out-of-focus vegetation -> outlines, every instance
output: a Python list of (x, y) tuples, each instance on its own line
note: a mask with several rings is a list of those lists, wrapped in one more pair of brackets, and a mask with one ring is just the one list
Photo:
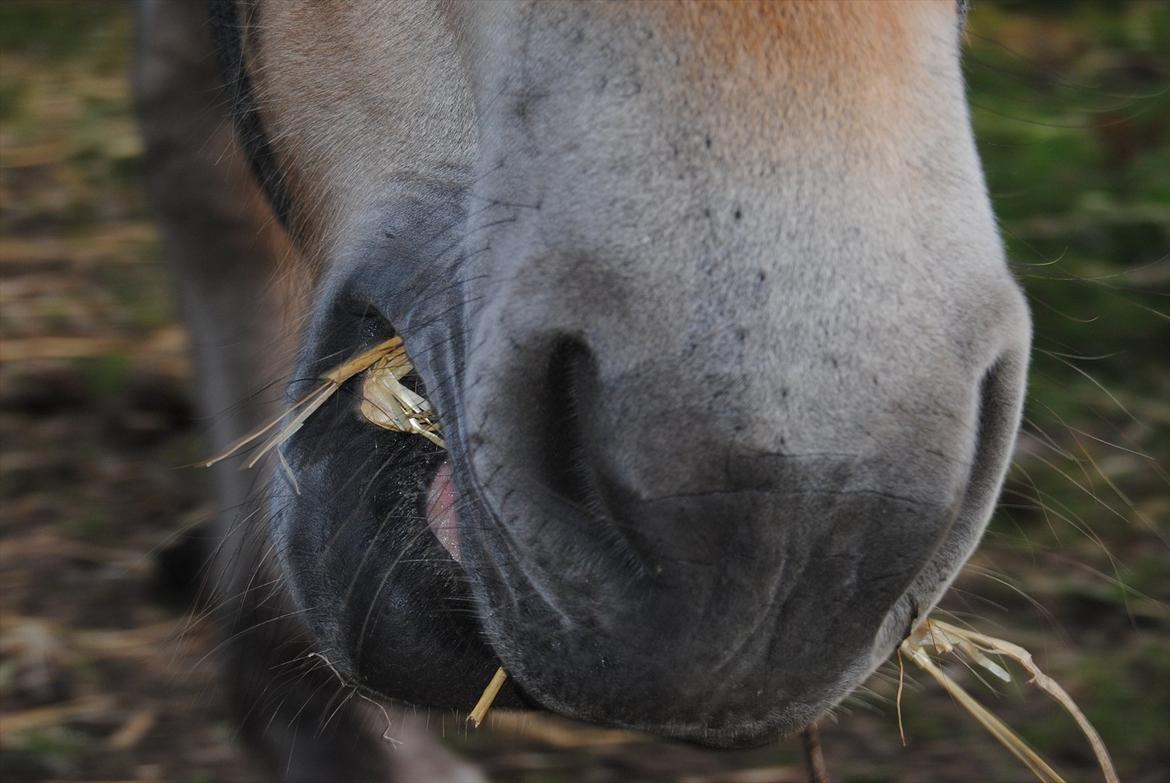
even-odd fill
[[(215, 643), (212, 631), (162, 603), (150, 556), (179, 529), (206, 514), (195, 476), (177, 469), (201, 453), (189, 401), (183, 342), (140, 183), (141, 151), (131, 115), (127, 78), (132, 35), (130, 5), (96, 2), (4, 0), (0, 7), (0, 755), (3, 780), (252, 780), (255, 772), (235, 752), (206, 654)], [(1166, 469), (1170, 437), (1170, 328), (1166, 315), (1170, 272), (1170, 3), (985, 2), (971, 13), (966, 66), (973, 120), (1011, 261), (1028, 291), (1036, 321), (1034, 370), (1019, 458), (986, 542), (945, 605), (961, 621), (1024, 644), (1076, 696), (1113, 751), (1124, 781), (1163, 781), (1170, 766), (1170, 494)], [(928, 682), (910, 682), (902, 703), (909, 747), (901, 747), (892, 703), (898, 669), (890, 665), (823, 727), (833, 779), (851, 781), (1026, 781), (1026, 773)], [(720, 755), (672, 747), (599, 743), (595, 736), (545, 728), (503, 731), (452, 740), (500, 781), (793, 779), (798, 752), (791, 743), (747, 754)], [(1022, 682), (991, 692), (969, 675), (964, 682), (1075, 780), (1095, 780), (1087, 747), (1067, 717)]]
[[(1110, 742), (1130, 780), (1170, 770), (1170, 656), (1165, 629), (1170, 579), (1168, 465), (1170, 453), (1170, 322), (1167, 317), (1170, 268), (1170, 3), (980, 3), (973, 14), (966, 68), (975, 127), (1008, 253), (1032, 303), (1036, 335), (1025, 432), (1004, 499), (972, 574), (983, 565), (992, 570), (987, 579), (964, 579), (963, 587), (992, 600), (1009, 589), (993, 580), (1004, 580), (1038, 600), (1050, 615), (1035, 611), (1031, 630), (1016, 633), (1068, 667), (1064, 675)], [(1065, 721), (1036, 717), (1022, 729), (1037, 742), (1074, 756), (1078, 739)], [(967, 601), (970, 610), (1015, 628), (1022, 605), (1004, 594), (1012, 613)]]

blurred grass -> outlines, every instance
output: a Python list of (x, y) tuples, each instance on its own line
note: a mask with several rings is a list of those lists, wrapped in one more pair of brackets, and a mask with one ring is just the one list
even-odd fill
[[(1170, 324), (1165, 313), (1170, 284), (1170, 6), (1162, 2), (977, 2), (970, 19), (965, 65), (975, 129), (1009, 257), (1032, 302), (1037, 339), (1024, 433), (1004, 498), (983, 546), (945, 606), (959, 617), (1025, 645), (1077, 698), (1113, 750), (1125, 780), (1157, 782), (1170, 767), (1170, 581), (1168, 465), (1170, 461)], [(165, 436), (168, 419), (151, 400), (127, 403), (151, 373), (185, 377), (166, 276), (140, 187), (141, 148), (131, 116), (127, 81), (132, 33), (129, 4), (62, 0), (3, 0), (0, 14), (0, 341), (35, 347), (48, 336), (91, 339), (66, 346), (72, 358), (9, 362), (0, 368), (0, 396), (21, 400), (0, 410), (0, 436), (5, 443), (3, 534), (49, 532), (63, 541), (136, 540), (142, 530), (165, 529), (194, 492), (159, 468), (189, 462), (201, 452), (191, 432)], [(825, 732), (831, 768), (841, 780), (1024, 780), (1017, 766), (937, 693), (912, 688), (903, 709), (912, 746), (902, 751), (889, 703), (894, 683), (876, 678)], [(104, 769), (109, 778), (137, 774), (109, 754), (90, 726), (61, 725), (2, 742), (8, 759), (73, 780)], [(1071, 722), (1020, 683), (996, 697), (983, 693), (1007, 719), (1063, 767), (1091, 779), (1091, 761)], [(183, 717), (180, 730), (138, 750), (171, 779), (229, 779), (219, 766), (191, 763), (190, 737), (224, 745), (224, 729), (209, 718)], [(57, 625), (69, 625), (69, 611), (50, 600), (56, 586), (20, 558), (2, 561), (5, 613), (39, 611)], [(125, 691), (141, 684), (103, 682), (103, 659), (80, 655), (68, 680)], [(492, 737), (467, 739), (463, 745), (498, 771), (519, 764)], [(78, 407), (43, 419), (38, 392)], [(90, 620), (112, 602), (99, 589), (82, 601)], [(569, 773), (536, 769), (527, 779), (564, 780)], [(16, 394), (31, 372), (46, 391)], [(11, 685), (0, 676), (0, 697), (11, 700)]]
[[(1002, 505), (974, 562), (1042, 604), (1053, 616), (1046, 619), (1008, 589), (968, 575), (958, 587), (1000, 602), (1008, 612), (978, 601), (948, 600), (948, 606), (1017, 628), (1030, 611), (1036, 627), (1051, 629), (1036, 641), (1061, 667), (1060, 676), (1110, 743), (1125, 779), (1156, 779), (1170, 767), (1170, 700), (1165, 600), (1170, 586), (1168, 468), (1170, 461), (1170, 322), (1165, 316), (1170, 276), (1170, 4), (1160, 2), (1100, 3), (1029, 3), (976, 4), (965, 63), (974, 125), (1009, 258), (1027, 291), (1035, 322), (1035, 345), (1024, 432)], [(1058, 759), (1078, 759), (1084, 744), (1069, 722), (1048, 711), (1020, 726), (1024, 735)]]
[[(966, 66), (976, 131), (1008, 252), (1032, 302), (1036, 336), (1023, 451), (1009, 488), (1025, 506), (999, 515), (992, 533), (1027, 538), (1027, 547), (1059, 549), (1062, 543), (1094, 532), (1120, 553), (1136, 543), (1167, 536), (1166, 464), (1170, 430), (1170, 369), (1163, 357), (1170, 340), (1165, 298), (1170, 294), (1170, 74), (1170, 5), (1158, 2), (983, 6), (975, 16)], [(1158, 569), (1122, 562), (1115, 565), (1093, 560), (1136, 590), (1161, 596)]]

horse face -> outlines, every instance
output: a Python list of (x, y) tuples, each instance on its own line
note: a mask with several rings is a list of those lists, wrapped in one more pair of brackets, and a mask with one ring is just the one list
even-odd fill
[(995, 501), (1017, 431), (1030, 335), (1025, 303), (1006, 267), (969, 128), (959, 64), (959, 19), (953, 3), (327, 3), (260, 0), (241, 29), (252, 131), (261, 126), (271, 188), (319, 281), (297, 378), (309, 378), (394, 332), (404, 336), (427, 396), (438, 409), (449, 450), (372, 427), (357, 416), (353, 395), (340, 394), (286, 446), (287, 475), (272, 486), (273, 535), (285, 577), (326, 658), (369, 690), (426, 704), (469, 706), (498, 660), (518, 684), (513, 697), (573, 716), (722, 746), (800, 728), (862, 681), (935, 603), (977, 543)]

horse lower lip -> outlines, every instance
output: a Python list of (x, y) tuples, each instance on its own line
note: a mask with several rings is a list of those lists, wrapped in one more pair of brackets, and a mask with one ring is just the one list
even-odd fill
[(460, 542), (457, 523), (458, 518), (455, 506), (454, 489), (451, 476), (451, 466), (449, 462), (444, 462), (439, 469), (427, 492), (426, 509), (427, 524), (437, 539), (455, 561), (461, 562)]

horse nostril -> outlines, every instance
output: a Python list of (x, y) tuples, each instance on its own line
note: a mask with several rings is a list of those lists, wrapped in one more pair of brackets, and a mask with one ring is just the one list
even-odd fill
[[(1005, 473), (1010, 463), (1015, 444), (1023, 397), (1027, 358), (1018, 352), (1008, 352), (986, 371), (980, 385), (975, 451), (967, 483), (965, 503), (983, 509), (988, 513), (996, 498)], [(985, 514), (974, 514), (975, 518), (983, 518)]]
[(539, 453), (543, 459), (545, 484), (562, 499), (580, 508), (594, 510), (601, 501), (591, 457), (592, 448), (588, 434), (589, 422), (596, 403), (597, 372), (593, 354), (583, 342), (573, 337), (563, 337), (556, 342), (550, 355), (545, 378), (545, 392), (542, 401)]

